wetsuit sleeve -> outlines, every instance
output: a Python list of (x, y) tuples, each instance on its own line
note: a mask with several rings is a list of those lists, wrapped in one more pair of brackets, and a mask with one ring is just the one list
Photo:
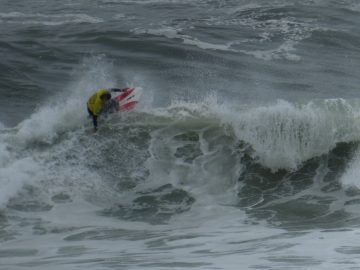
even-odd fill
[(124, 92), (126, 88), (122, 89), (118, 88), (110, 88), (109, 90), (112, 92)]

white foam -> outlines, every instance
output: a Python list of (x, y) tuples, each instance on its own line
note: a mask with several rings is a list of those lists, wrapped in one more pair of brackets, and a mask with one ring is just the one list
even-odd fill
[[(26, 157), (28, 158), (24, 158), (11, 161), (7, 164), (2, 164), (0, 171), (0, 187), (1, 185), (0, 194), (0, 208), (5, 206), (9, 199), (17, 194), (18, 191), (22, 188), (25, 183), (33, 181), (39, 177), (39, 172), (41, 172), (41, 168), (39, 166), (31, 157)], [(4, 163), (3, 156), (0, 159)]]
[(302, 58), (298, 55), (292, 52), (296, 51), (295, 47), (297, 44), (297, 42), (291, 40), (287, 40), (289, 41), (286, 41), (277, 48), (269, 50), (259, 50), (251, 51), (243, 50), (239, 50), (239, 52), (256, 57), (256, 58), (268, 61), (273, 60), (285, 59), (291, 61), (300, 61), (301, 59)]
[(166, 26), (161, 26), (163, 27), (151, 29), (137, 28), (133, 30), (132, 31), (136, 34), (146, 34), (158, 36), (162, 36), (166, 37), (170, 39), (178, 39), (182, 40), (184, 44), (192, 45), (198, 47), (202, 49), (206, 49), (226, 51), (236, 51), (230, 48), (230, 47), (232, 43), (230, 42), (226, 44), (216, 44), (204, 41), (202, 41), (194, 37), (189, 36), (189, 35), (182, 34), (180, 33), (184, 30), (183, 29)]
[(344, 187), (355, 187), (359, 189), (360, 189), (360, 151), (358, 150), (355, 154), (347, 168), (345, 172), (341, 177), (340, 181)]
[(295, 18), (285, 18), (278, 20), (268, 20), (264, 22), (259, 23), (253, 20), (249, 20), (244, 24), (251, 27), (255, 30), (261, 29), (265, 28), (264, 32), (258, 34), (260, 35), (262, 43), (271, 43), (274, 35), (279, 34), (282, 36), (283, 42), (275, 48), (266, 50), (243, 50), (238, 50), (246, 54), (255, 56), (257, 58), (265, 60), (284, 59), (292, 61), (298, 61), (302, 58), (299, 55), (295, 54), (296, 50), (296, 46), (303, 40), (309, 38), (314, 30), (319, 30), (321, 29), (315, 25), (317, 24), (313, 21), (297, 22)]
[(35, 140), (39, 140), (50, 144), (60, 133), (79, 127), (85, 120), (86, 115), (85, 111), (79, 108), (84, 108), (84, 100), (79, 99), (75, 100), (70, 99), (60, 104), (48, 105), (42, 107), (28, 119), (25, 120), (18, 125), (19, 130), (16, 136), (19, 139), (24, 142)]
[[(213, 50), (228, 51), (250, 55), (263, 60), (269, 60), (286, 59), (290, 61), (298, 61), (302, 58), (294, 52), (296, 52), (296, 46), (303, 40), (310, 37), (314, 30), (319, 30), (319, 28), (312, 26), (315, 22), (296, 22), (295, 19), (290, 18), (286, 18), (279, 20), (270, 20), (260, 23), (256, 20), (252, 19), (233, 19), (225, 20), (213, 17), (206, 19), (205, 23), (211, 26), (216, 25), (240, 25), (254, 29), (258, 34), (260, 38), (260, 43), (271, 43), (274, 33), (277, 33), (283, 36), (283, 42), (272, 49), (260, 50), (250, 50), (242, 49), (243, 43), (252, 42), (248, 40), (231, 40), (225, 43), (226, 44), (208, 42), (182, 33), (185, 29), (182, 27), (176, 27), (164, 25), (161, 25), (157, 28), (138, 28), (131, 30), (136, 34), (146, 34), (158, 36), (163, 36), (170, 39), (180, 39), (185, 44), (195, 46), (202, 49), (209, 50)], [(259, 32), (259, 29), (262, 29), (265, 28), (264, 32)], [(187, 28), (191, 28), (192, 26), (188, 24)]]

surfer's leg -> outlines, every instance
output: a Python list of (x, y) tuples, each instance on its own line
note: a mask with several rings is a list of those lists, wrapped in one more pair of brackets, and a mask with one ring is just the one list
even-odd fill
[(92, 121), (95, 129), (97, 129), (97, 116), (92, 113), (89, 109), (88, 107), (87, 109), (89, 114), (92, 118)]
[(97, 127), (97, 116), (93, 115), (92, 117), (93, 123), (95, 130)]

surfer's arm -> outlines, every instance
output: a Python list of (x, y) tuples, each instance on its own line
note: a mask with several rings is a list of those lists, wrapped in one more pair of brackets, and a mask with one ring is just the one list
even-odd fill
[(110, 90), (108, 91), (115, 92), (123, 92), (127, 89), (126, 88), (122, 89), (118, 88), (111, 88), (107, 90)]

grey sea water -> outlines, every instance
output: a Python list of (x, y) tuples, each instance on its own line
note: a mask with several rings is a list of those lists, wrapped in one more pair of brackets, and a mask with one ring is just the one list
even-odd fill
[[(360, 136), (359, 50), (360, 4), (356, 1), (314, 0), (310, 1), (138, 0), (13, 1), (1, 0), (0, 8), (0, 270), (31, 269), (291, 269), (360, 269), (360, 154), (358, 147)], [(138, 86), (142, 92), (140, 102), (134, 111), (100, 117), (99, 131), (93, 134), (86, 110), (87, 98), (100, 87)]]

